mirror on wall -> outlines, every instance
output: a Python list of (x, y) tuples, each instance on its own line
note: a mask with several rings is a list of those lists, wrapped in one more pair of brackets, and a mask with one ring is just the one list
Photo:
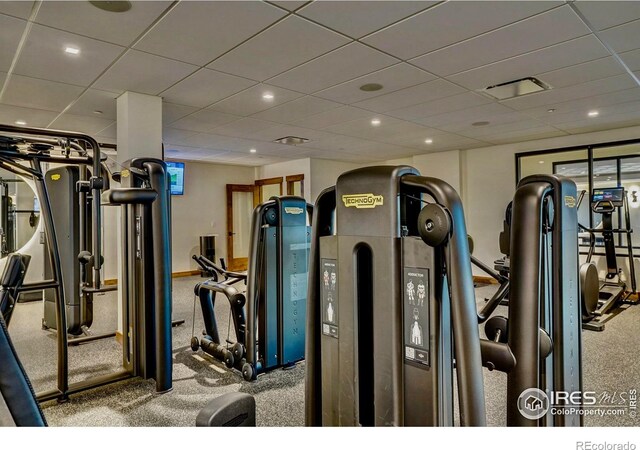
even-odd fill
[(40, 217), (39, 201), (32, 187), (26, 179), (4, 169), (0, 169), (0, 257), (4, 257), (13, 252), (17, 251), (29, 241), (37, 230)]

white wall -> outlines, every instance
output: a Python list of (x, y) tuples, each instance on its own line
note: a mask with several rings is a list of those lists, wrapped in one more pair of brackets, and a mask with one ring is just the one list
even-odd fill
[(226, 258), (227, 214), (226, 184), (253, 184), (255, 175), (253, 167), (190, 162), (185, 162), (185, 187), (183, 196), (172, 196), (172, 256), (173, 272), (189, 271), (198, 267), (192, 260), (191, 256), (199, 252), (199, 236), (207, 234), (218, 234), (216, 241), (216, 258)]
[(460, 193), (461, 191), (461, 152), (458, 150), (449, 151), (417, 155), (410, 157), (386, 161), (385, 164), (396, 165), (409, 165), (419, 170), (420, 175), (440, 178), (450, 184)]
[(343, 173), (363, 166), (363, 164), (352, 163), (339, 161), (320, 159), (311, 159), (311, 200), (314, 204), (320, 192), (328, 187), (335, 185), (337, 178)]
[(301, 174), (304, 174), (304, 197), (308, 202), (312, 202), (311, 193), (311, 162), (310, 158), (303, 158), (303, 159), (271, 164), (255, 168), (255, 180), (278, 177), (283, 177), (283, 193), (286, 194), (286, 176)]

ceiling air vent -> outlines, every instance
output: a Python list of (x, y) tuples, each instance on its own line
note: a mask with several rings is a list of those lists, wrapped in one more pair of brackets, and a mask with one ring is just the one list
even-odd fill
[(304, 144), (310, 142), (310, 140), (306, 138), (291, 136), (287, 136), (274, 140), (274, 142), (289, 145), (297, 145)]
[(534, 77), (528, 77), (521, 79), (499, 84), (485, 88), (482, 92), (498, 100), (503, 100), (551, 89), (548, 85)]

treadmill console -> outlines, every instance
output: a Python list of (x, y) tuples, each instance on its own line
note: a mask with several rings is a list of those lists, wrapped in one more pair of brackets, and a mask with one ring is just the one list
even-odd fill
[(593, 189), (591, 200), (591, 207), (594, 212), (598, 213), (613, 212), (615, 208), (623, 206), (624, 196), (625, 195), (624, 188), (620, 187), (613, 188), (603, 188)]

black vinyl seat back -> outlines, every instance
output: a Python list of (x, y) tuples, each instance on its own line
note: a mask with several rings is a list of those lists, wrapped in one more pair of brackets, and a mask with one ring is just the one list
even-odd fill
[(19, 294), (19, 290), (24, 281), (31, 257), (30, 256), (17, 253), (9, 255), (3, 272), (0, 278), (0, 314), (4, 319), (6, 325), (8, 326), (10, 322), (15, 304)]
[(0, 315), (0, 426), (46, 426), (46, 421), (37, 401), (35, 393), (10, 339), (5, 321)]

